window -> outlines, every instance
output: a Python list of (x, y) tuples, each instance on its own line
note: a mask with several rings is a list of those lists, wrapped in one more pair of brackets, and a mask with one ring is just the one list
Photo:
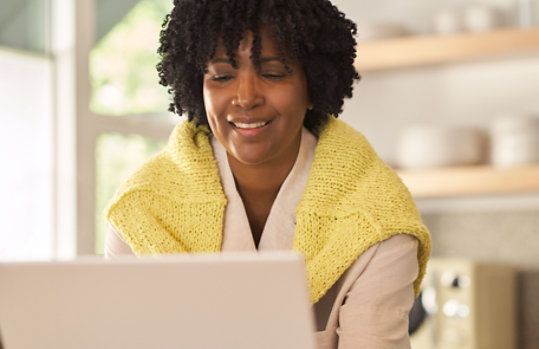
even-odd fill
[[(96, 134), (95, 149), (96, 158), (95, 167), (95, 253), (103, 253), (104, 236), (106, 229), (106, 224), (103, 214), (107, 204), (122, 181), (147, 159), (161, 149), (165, 143), (165, 139), (172, 127), (172, 123), (167, 119), (169, 99), (166, 88), (160, 85), (156, 67), (159, 58), (157, 52), (159, 35), (164, 17), (171, 10), (172, 2), (168, 0), (144, 0), (136, 1), (125, 0), (112, 2), (96, 2), (97, 40), (91, 52), (89, 61), (91, 90), (90, 106), (93, 122), (104, 122), (103, 133)], [(150, 134), (145, 126), (161, 125), (160, 138)], [(115, 121), (118, 127), (108, 128), (105, 124)], [(137, 124), (136, 120), (144, 120), (144, 125)]]
[[(90, 104), (90, 109), (95, 113), (105, 115), (121, 115), (151, 113), (164, 113), (168, 108), (168, 96), (165, 89), (158, 84), (159, 79), (155, 67), (158, 62), (157, 48), (159, 35), (164, 17), (170, 11), (172, 2), (168, 0), (143, 0), (138, 2), (131, 8), (133, 1), (114, 1), (116, 7), (105, 12), (98, 7), (97, 14), (97, 23), (103, 26), (111, 21), (110, 17), (116, 18), (120, 17), (118, 22), (114, 23), (108, 32), (104, 32), (106, 28), (98, 28), (97, 34), (98, 40), (90, 55), (90, 70), (92, 90)], [(109, 18), (100, 20), (100, 16)], [(125, 10), (129, 10), (126, 14), (122, 16)], [(103, 2), (97, 4), (103, 7)]]
[(2, 146), (0, 151), (4, 166), (0, 174), (0, 215), (3, 225), (0, 235), (0, 260), (73, 258), (78, 255), (101, 253), (106, 223), (102, 213), (120, 182), (149, 157), (163, 147), (172, 129), (180, 118), (168, 114), (169, 98), (165, 88), (159, 85), (156, 71), (158, 39), (164, 17), (172, 7), (171, 0), (25, 0), (3, 0), (0, 15), (0, 108)]
[(0, 15), (0, 46), (13, 48), (19, 51), (30, 52), (40, 54), (44, 54), (48, 52), (48, 44), (49, 40), (48, 29), (48, 11), (50, 7), (48, 0), (2, 0)]

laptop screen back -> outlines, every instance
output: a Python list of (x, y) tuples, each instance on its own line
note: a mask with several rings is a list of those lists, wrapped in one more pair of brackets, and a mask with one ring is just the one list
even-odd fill
[(148, 259), (127, 258), (115, 261), (93, 260), (65, 262), (33, 263), (0, 263), (0, 329), (4, 347), (8, 349), (37, 348), (74, 349), (137, 348), (229, 348), (233, 349), (252, 348), (314, 349), (314, 330), (305, 278), (303, 263), (300, 257), (291, 253), (190, 255)]

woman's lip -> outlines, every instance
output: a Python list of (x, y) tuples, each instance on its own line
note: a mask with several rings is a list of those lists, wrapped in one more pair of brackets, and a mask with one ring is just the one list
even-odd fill
[(261, 128), (265, 126), (271, 122), (272, 121), (268, 121), (248, 122), (241, 122), (237, 121), (239, 122), (230, 122), (235, 128), (244, 129), (252, 129)]
[[(250, 137), (255, 136), (261, 133), (271, 124), (271, 119), (270, 121), (260, 122), (256, 122), (242, 123), (238, 122), (234, 123), (235, 122), (230, 122), (230, 123), (236, 132), (244, 136), (248, 136)], [(245, 127), (240, 127), (242, 126), (247, 126)]]

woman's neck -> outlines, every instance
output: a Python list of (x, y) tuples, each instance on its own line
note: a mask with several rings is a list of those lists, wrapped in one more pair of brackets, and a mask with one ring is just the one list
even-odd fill
[(272, 206), (274, 201), (283, 183), (293, 167), (297, 158), (299, 151), (299, 144), (297, 151), (285, 161), (274, 162), (257, 165), (246, 165), (229, 156), (229, 162), (235, 181), (238, 192), (242, 199), (246, 212), (256, 246), (257, 247)]

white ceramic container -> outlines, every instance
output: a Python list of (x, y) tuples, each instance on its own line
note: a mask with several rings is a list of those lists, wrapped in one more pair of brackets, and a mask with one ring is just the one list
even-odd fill
[(416, 125), (408, 127), (402, 131), (397, 143), (397, 154), (396, 158), (398, 166), (402, 168), (425, 168), (468, 165), (484, 163), (488, 160), (486, 135), (483, 131), (478, 129), (465, 127), (456, 127), (436, 125)]

